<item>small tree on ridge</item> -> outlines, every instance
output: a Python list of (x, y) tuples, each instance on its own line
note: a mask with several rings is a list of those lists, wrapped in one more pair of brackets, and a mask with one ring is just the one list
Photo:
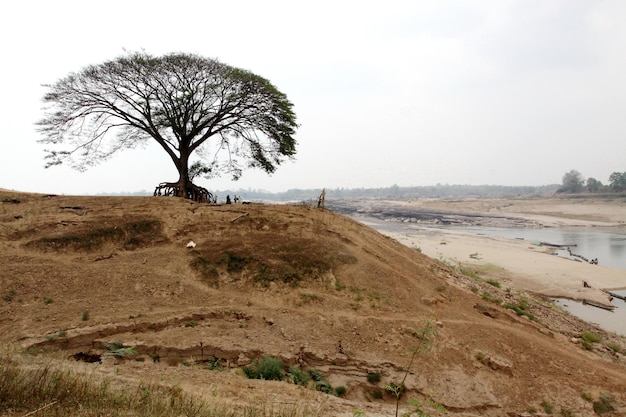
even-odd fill
[[(47, 167), (67, 162), (76, 169), (83, 170), (104, 160), (120, 150), (134, 147), (149, 140), (155, 140), (170, 157), (179, 174), (178, 180), (167, 184), (175, 188), (177, 196), (202, 200), (192, 180), (195, 175), (214, 177), (226, 171), (236, 180), (241, 176), (243, 165), (239, 158), (247, 162), (247, 166), (259, 168), (272, 174), (286, 157), (293, 158), (296, 152), (296, 141), (293, 136), (297, 127), (293, 104), (267, 80), (250, 72), (195, 55), (180, 53), (154, 57), (145, 53), (133, 53), (98, 65), (86, 67), (78, 73), (73, 73), (51, 85), (42, 100), (48, 105), (45, 116), (38, 124), (44, 138), (40, 142), (53, 146), (70, 145), (64, 150), (47, 149)], [(196, 156), (196, 161), (192, 163), (192, 155)]]

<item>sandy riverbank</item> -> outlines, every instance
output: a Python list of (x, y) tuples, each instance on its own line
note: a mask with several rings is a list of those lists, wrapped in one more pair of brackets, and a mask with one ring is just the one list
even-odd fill
[[(602, 290), (626, 288), (626, 271), (567, 259), (552, 255), (550, 249), (533, 245), (526, 241), (481, 235), (459, 230), (424, 228), (418, 226), (409, 233), (385, 232), (407, 246), (418, 248), (427, 256), (457, 264), (474, 265), (481, 268), (481, 275), (500, 280), (502, 285), (552, 297), (561, 297), (577, 300), (587, 299), (607, 304), (610, 300)], [(443, 210), (458, 214), (506, 215), (531, 220), (547, 227), (566, 226), (623, 227), (626, 221), (626, 204), (619, 202), (593, 201), (546, 200), (503, 200), (437, 201), (401, 203), (406, 206)], [(593, 288), (584, 288), (583, 281), (587, 282)]]

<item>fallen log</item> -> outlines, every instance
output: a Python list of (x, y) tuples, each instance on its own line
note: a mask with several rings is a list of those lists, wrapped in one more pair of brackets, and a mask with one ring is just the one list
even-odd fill
[(626, 296), (615, 293), (610, 291), (606, 291), (607, 294), (615, 298), (618, 298), (622, 300), (626, 301)]
[(582, 302), (583, 304), (588, 305), (610, 311), (613, 311), (615, 308), (615, 306), (599, 303), (591, 300), (585, 299), (583, 299)]
[(540, 245), (545, 246), (562, 248), (567, 247), (575, 247), (578, 245), (576, 244), (555, 244), (547, 242), (540, 242), (539, 241)]

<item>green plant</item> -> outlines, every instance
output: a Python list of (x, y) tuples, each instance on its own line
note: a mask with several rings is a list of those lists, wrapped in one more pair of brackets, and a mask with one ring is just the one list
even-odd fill
[(335, 290), (339, 291), (343, 291), (341, 290), (345, 289), (345, 285), (338, 280), (336, 280), (335, 283)]
[(189, 263), (190, 267), (197, 271), (200, 275), (206, 282), (210, 286), (215, 288), (219, 288), (219, 272), (214, 264), (199, 254), (195, 252), (192, 253), (196, 256)]
[(602, 340), (602, 336), (598, 334), (586, 331), (583, 331), (581, 335), (581, 339), (584, 341), (591, 343), (600, 343)]
[(334, 392), (335, 390), (335, 395), (339, 397), (344, 396), (347, 391), (346, 387), (344, 386), (337, 386), (339, 387), (335, 387)]
[(574, 413), (570, 410), (568, 409), (562, 409), (561, 412), (561, 416), (564, 417), (574, 417)]
[(500, 288), (501, 286), (500, 282), (491, 279), (487, 279), (485, 282), (488, 284), (493, 286), (497, 288)]
[(289, 368), (288, 373), (291, 379), (294, 384), (299, 385), (306, 386), (311, 379), (311, 375), (307, 371), (299, 369), (293, 366)]
[(119, 358), (124, 359), (130, 356), (136, 355), (136, 351), (131, 347), (124, 347), (121, 341), (115, 341), (111, 343), (104, 342), (103, 345), (107, 350), (104, 356), (113, 357)]
[(306, 304), (315, 302), (320, 301), (320, 297), (316, 294), (312, 293), (299, 293), (299, 297), (301, 300), (301, 302)]
[(598, 414), (602, 414), (611, 412), (615, 410), (611, 397), (607, 394), (601, 394), (599, 400), (593, 402), (593, 410)]
[(285, 373), (283, 369), (283, 364), (280, 359), (269, 356), (265, 356), (259, 361), (255, 361), (250, 365), (243, 368), (244, 373), (248, 378), (252, 379), (275, 380), (283, 380), (285, 376)]
[(81, 320), (83, 321), (87, 321), (89, 318), (89, 314), (88, 310), (84, 310), (82, 313)]
[(380, 382), (381, 378), (381, 374), (376, 372), (374, 373), (368, 373), (367, 376), (367, 381), (372, 384), (374, 384)]
[[(405, 382), (411, 370), (413, 364), (418, 354), (423, 355), (427, 355), (431, 353), (434, 339), (437, 333), (432, 320), (427, 320), (423, 322), (422, 327), (413, 330), (413, 334), (418, 340), (417, 345), (413, 348), (409, 350), (411, 356), (408, 364), (407, 364), (403, 378), (400, 383), (393, 382), (385, 386), (384, 389), (395, 397), (396, 401), (395, 417), (398, 417), (399, 405), (400, 399), (404, 394), (406, 390)], [(420, 417), (429, 415), (421, 411), (421, 407), (417, 407), (416, 411)], [(432, 404), (437, 404), (433, 400)]]
[(4, 301), (8, 303), (12, 301), (13, 300), (16, 293), (15, 289), (11, 288), (10, 288), (4, 296), (2, 297)]
[(45, 297), (43, 301), (47, 305), (51, 304), (53, 301), (53, 299), (48, 297)]
[(529, 303), (525, 300), (521, 300), (515, 304), (511, 303), (507, 303), (503, 305), (505, 308), (513, 310), (518, 316), (525, 316), (532, 320), (537, 322), (539, 321), (536, 316), (529, 312)]
[(593, 397), (588, 393), (584, 392), (582, 393), (581, 394), (581, 398), (584, 400), (588, 402), (592, 402), (593, 401)]
[(415, 414), (419, 417), (427, 417), (429, 416), (424, 409), (429, 408), (433, 409), (441, 413), (446, 413), (446, 408), (430, 399), (422, 400), (413, 399), (409, 399), (407, 402), (413, 409), (402, 415), (408, 417)]
[(611, 343), (607, 343), (607, 347), (609, 347), (612, 351), (616, 353), (620, 353), (622, 349), (621, 345), (618, 345), (620, 344), (609, 342)]
[(67, 334), (66, 330), (61, 330), (56, 333), (51, 335), (49, 335), (45, 338), (49, 341), (57, 340), (57, 339), (66, 337), (67, 335)]
[(225, 360), (220, 358), (213, 358), (206, 361), (207, 367), (207, 369), (214, 371), (221, 371), (225, 369), (226, 365)]
[(383, 397), (383, 391), (376, 389), (371, 392), (372, 397), (375, 399), (382, 399)]
[(542, 408), (544, 409), (545, 413), (550, 415), (553, 414), (553, 406), (548, 402), (549, 401), (543, 400), (541, 404)]
[(323, 381), (317, 381), (315, 385), (315, 389), (318, 391), (328, 394), (332, 393), (334, 390), (331, 384), (326, 381), (321, 380)]
[(474, 270), (464, 266), (460, 265), (459, 270), (462, 274), (467, 276), (476, 280), (481, 280), (481, 278), (478, 273)]
[(487, 301), (500, 305), (502, 302), (502, 300), (488, 292), (484, 291), (481, 293), (481, 297), (486, 301)]
[(586, 350), (589, 351), (593, 350), (593, 343), (590, 342), (586, 340), (581, 340), (582, 347)]
[(320, 381), (324, 380), (324, 378), (321, 372), (318, 370), (314, 368), (310, 368), (308, 371), (308, 372), (313, 380), (316, 381)]
[(189, 320), (191, 321), (187, 321), (184, 326), (194, 328), (192, 327), (197, 327), (199, 323), (198, 322), (194, 320)]
[(164, 381), (152, 384), (127, 381), (121, 383), (110, 378), (94, 378), (92, 374), (86, 375), (55, 361), (47, 361), (45, 365), (40, 366), (34, 365), (30, 359), (18, 354), (1, 351), (0, 356), (0, 394), (2, 401), (0, 408), (0, 415), (25, 416), (61, 416), (68, 417), (101, 416), (165, 417), (170, 416), (225, 417), (243, 416), (252, 417), (299, 417), (313, 415), (300, 407), (292, 405), (280, 406), (263, 402), (234, 407), (230, 404), (222, 403), (213, 399), (208, 401), (199, 396), (187, 393), (179, 385), (167, 386)]

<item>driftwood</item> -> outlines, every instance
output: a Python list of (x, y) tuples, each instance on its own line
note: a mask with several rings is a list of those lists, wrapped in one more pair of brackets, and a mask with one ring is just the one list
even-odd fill
[(626, 296), (621, 295), (610, 291), (606, 291), (607, 294), (615, 298), (618, 298), (622, 300), (626, 301)]
[(247, 212), (244, 213), (238, 216), (231, 220), (231, 223), (233, 223), (239, 219), (243, 217), (245, 217), (249, 215), (249, 213)]
[(615, 306), (607, 305), (590, 300), (584, 299), (582, 301), (583, 304), (588, 305), (610, 311), (613, 311), (615, 308)]

